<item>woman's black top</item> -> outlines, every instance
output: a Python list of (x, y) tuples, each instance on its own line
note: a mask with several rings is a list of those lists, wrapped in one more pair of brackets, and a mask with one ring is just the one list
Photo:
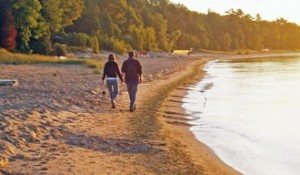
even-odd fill
[(106, 76), (109, 77), (115, 77), (120, 76), (118, 77), (122, 80), (120, 81), (123, 81), (123, 79), (120, 73), (120, 71), (118, 65), (115, 61), (110, 61), (106, 62), (106, 63), (104, 67), (104, 70), (102, 80), (104, 80)]

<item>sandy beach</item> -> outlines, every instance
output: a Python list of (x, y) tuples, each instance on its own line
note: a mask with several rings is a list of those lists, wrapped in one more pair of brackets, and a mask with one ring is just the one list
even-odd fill
[[(1, 73), (1, 79), (18, 79), (19, 85), (14, 87), (6, 86), (0, 86), (0, 128), (0, 174), (116, 174), (240, 174), (219, 160), (208, 147), (197, 141), (189, 130), (186, 115), (181, 107), (183, 97), (189, 85), (201, 79), (205, 74), (202, 68), (206, 62), (220, 56), (214, 55), (199, 55), (195, 56), (171, 58), (140, 58), (144, 73), (144, 81), (139, 87), (137, 99), (137, 110), (133, 113), (128, 110), (128, 96), (124, 85), (120, 85), (120, 93), (118, 97), (116, 110), (111, 108), (107, 91), (104, 85), (101, 85), (101, 75), (94, 74), (92, 69), (85, 68), (81, 66), (59, 65), (0, 65)], [(122, 61), (118, 60), (120, 66)]]

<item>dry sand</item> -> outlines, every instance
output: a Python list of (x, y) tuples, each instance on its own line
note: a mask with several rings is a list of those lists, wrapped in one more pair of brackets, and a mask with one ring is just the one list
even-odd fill
[[(187, 120), (181, 106), (181, 100), (190, 84), (200, 79), (206, 73), (202, 71), (202, 66), (209, 60), (214, 59), (216, 55), (200, 55), (188, 57), (172, 58), (144, 58), (140, 59), (144, 70), (144, 81), (139, 87), (137, 98), (137, 109), (134, 113), (128, 111), (128, 96), (124, 85), (121, 86), (116, 109), (111, 108), (107, 91), (104, 85), (100, 84), (101, 75), (94, 74), (93, 70), (79, 66), (45, 65), (0, 65), (0, 79), (18, 79), (19, 85), (15, 87), (0, 86), (0, 174), (81, 174), (85, 175), (94, 174), (239, 174), (226, 165), (215, 156), (209, 148), (196, 140), (188, 128)], [(101, 93), (105, 90), (106, 94)]]

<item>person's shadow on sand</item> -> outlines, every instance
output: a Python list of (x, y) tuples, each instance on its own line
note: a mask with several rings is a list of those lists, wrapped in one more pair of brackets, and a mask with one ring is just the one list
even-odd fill
[(62, 134), (61, 139), (65, 140), (65, 143), (71, 145), (102, 152), (121, 153), (143, 154), (151, 152), (160, 152), (164, 151), (160, 149), (155, 146), (160, 146), (155, 143), (151, 144), (152, 143), (146, 143), (142, 141), (138, 141), (133, 139), (121, 138), (103, 138), (99, 136), (91, 135), (87, 135), (80, 133), (79, 134), (75, 133), (71, 133), (67, 131), (63, 131)]

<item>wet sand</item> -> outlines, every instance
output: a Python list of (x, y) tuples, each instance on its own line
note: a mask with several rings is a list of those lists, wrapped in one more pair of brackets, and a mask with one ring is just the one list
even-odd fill
[(128, 109), (128, 97), (125, 85), (121, 85), (116, 109), (111, 108), (107, 91), (104, 85), (100, 85), (101, 75), (94, 74), (93, 70), (79, 66), (45, 65), (0, 65), (1, 72), (0, 79), (18, 79), (19, 85), (15, 87), (1, 86), (0, 97), (0, 128), (0, 173), (7, 174), (238, 174), (215, 156), (209, 148), (197, 141), (189, 130), (184, 112), (181, 107), (182, 98), (188, 86), (203, 76), (202, 66), (209, 60), (214, 59), (215, 55), (198, 55), (198, 56), (171, 58), (140, 58), (144, 71), (144, 81), (139, 87), (137, 98), (137, 110), (131, 114)]

